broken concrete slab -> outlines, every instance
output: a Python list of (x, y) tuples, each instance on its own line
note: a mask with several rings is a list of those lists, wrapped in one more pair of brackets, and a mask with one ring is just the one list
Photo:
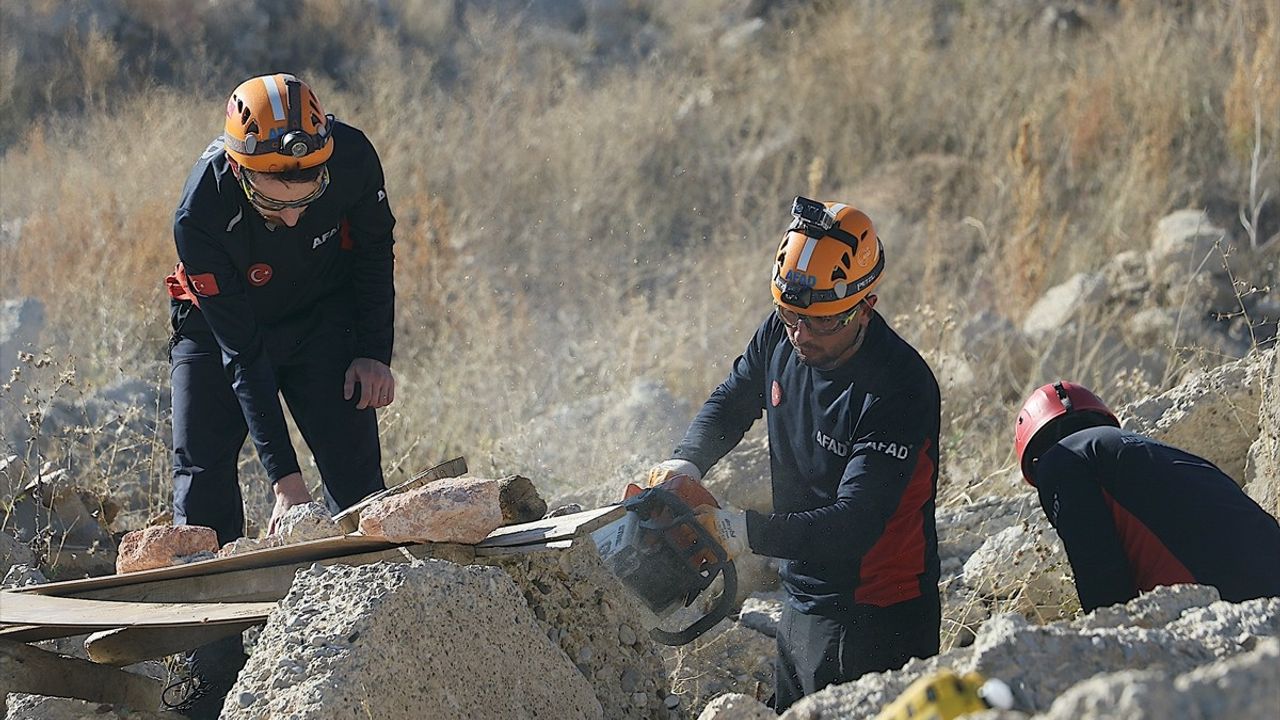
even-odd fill
[(410, 564), (382, 563), (356, 567), (337, 565), (300, 571), (290, 592), (270, 618), (222, 710), (223, 720), (287, 717), (302, 720), (341, 717), (430, 717), (442, 720), (471, 720), (490, 717), (537, 718), (603, 718), (603, 712), (587, 680), (545, 633), (509, 575), (496, 568), (429, 560)]

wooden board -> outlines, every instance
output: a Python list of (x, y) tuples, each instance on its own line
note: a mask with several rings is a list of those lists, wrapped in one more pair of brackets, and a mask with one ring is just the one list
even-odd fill
[(285, 597), (297, 571), (315, 565), (326, 566), (338, 564), (361, 565), (379, 562), (399, 562), (425, 558), (437, 558), (466, 565), (474, 560), (475, 550), (472, 546), (432, 543), (397, 547), (369, 552), (273, 566), (247, 568), (221, 573), (190, 577), (162, 578), (137, 583), (75, 588), (43, 594), (92, 599), (144, 602), (246, 602), (275, 601)]
[(256, 621), (264, 619), (275, 606), (275, 602), (239, 603), (143, 603), (44, 596), (28, 593), (7, 592), (0, 592), (0, 624), (17, 625), (48, 625), (79, 628), (83, 632), (127, 626), (142, 627), (171, 627), (198, 624), (212, 624)]
[(333, 519), (344, 532), (351, 533), (357, 532), (359, 526), (360, 512), (371, 504), (390, 496), (401, 493), (439, 479), (457, 477), (465, 474), (469, 471), (464, 457), (458, 457), (432, 467), (415, 475), (411, 479), (392, 487), (372, 494), (334, 516)]
[(572, 514), (526, 523), (498, 528), (476, 546), (477, 548), (498, 547), (509, 547), (528, 544), (537, 544), (559, 539), (570, 539), (587, 534), (621, 517), (625, 512), (619, 504)]
[(188, 651), (226, 637), (238, 634), (259, 623), (255, 620), (245, 622), (175, 628), (128, 627), (98, 632), (92, 635), (85, 641), (84, 646), (90, 660), (96, 663), (120, 667)]
[[(228, 557), (120, 575), (111, 575), (24, 587), (14, 592), (71, 597), (108, 597), (99, 592), (106, 589), (144, 585), (155, 588), (162, 581), (202, 577), (260, 568), (307, 565), (316, 562), (403, 548), (419, 556), (430, 556), (419, 549), (437, 546), (443, 551), (454, 552), (461, 546), (446, 544), (416, 543), (397, 544), (360, 535), (345, 535), (280, 547), (263, 549)], [(620, 516), (623, 512), (620, 506), (610, 506), (568, 515), (498, 528), (476, 547), (484, 548), (543, 543), (559, 539), (568, 539), (588, 533)], [(119, 599), (144, 599), (127, 591), (111, 597)], [(190, 597), (173, 594), (165, 596), (168, 601), (192, 601)], [(220, 578), (206, 585), (226, 584), (231, 578)], [(228, 588), (227, 600), (234, 597), (234, 588)], [(173, 583), (169, 588), (176, 588), (181, 584)], [(215, 599), (205, 594), (203, 600)]]
[(400, 545), (358, 535), (345, 535), (290, 545), (253, 551), (229, 557), (219, 558), (131, 573), (110, 575), (23, 587), (19, 592), (47, 595), (74, 596), (97, 589), (140, 584), (163, 580), (205, 576), (247, 569), (307, 563), (338, 557), (394, 548)]
[(152, 711), (160, 706), (163, 685), (159, 681), (137, 674), (79, 659), (66, 657), (25, 644), (0, 640), (0, 699), (12, 691), (48, 696), (77, 698), (94, 702), (121, 705), (140, 711)]

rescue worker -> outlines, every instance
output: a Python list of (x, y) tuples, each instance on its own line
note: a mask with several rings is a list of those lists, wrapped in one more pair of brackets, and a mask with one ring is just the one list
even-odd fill
[(1088, 387), (1061, 381), (1038, 387), (1026, 400), (1015, 423), (1015, 451), (1025, 480), (1038, 490), (1041, 506), (1061, 538), (1072, 567), (1080, 603), (1085, 611), (1128, 601), (1157, 586), (1190, 583), (1214, 586), (1223, 599), (1234, 602), (1280, 595), (1280, 525), (1228, 476), (1206, 459), (1121, 428), (1115, 414)]
[[(940, 395), (934, 375), (922, 357), (877, 314), (875, 289), (884, 265), (883, 247), (869, 217), (852, 206), (795, 198), (792, 222), (774, 257), (771, 287), (775, 305), (729, 373), (697, 414), (672, 458), (652, 468), (648, 484), (664, 486), (698, 509), (698, 520), (716, 534), (731, 556), (749, 551), (781, 559), (780, 574), (787, 598), (777, 633), (776, 685), (773, 706), (779, 714), (805, 695), (870, 673), (898, 668), (912, 657), (925, 658), (938, 653), (940, 628), (939, 567), (934, 515), (939, 451)], [(697, 481), (739, 442), (762, 413), (767, 414), (773, 505), (771, 514), (720, 507)]]
[[(207, 147), (188, 176), (175, 216), (174, 235), (179, 262), (167, 282), (173, 333), (170, 344), (173, 415), (173, 522), (212, 527), (221, 545), (244, 535), (244, 512), (236, 465), (246, 435), (251, 438), (275, 493), (269, 533), (289, 507), (312, 501), (283, 416), (281, 394), (315, 461), (330, 509), (336, 513), (384, 487), (375, 410), (395, 401), (395, 380), (390, 367), (393, 342), (393, 216), (388, 204), (380, 158), (363, 132), (328, 115), (310, 86), (291, 74), (277, 73), (250, 78), (235, 88), (226, 104), (223, 134)], [(204, 682), (204, 695), (224, 695), (245, 657), (235, 636), (217, 653), (206, 647), (194, 654), (194, 669)]]

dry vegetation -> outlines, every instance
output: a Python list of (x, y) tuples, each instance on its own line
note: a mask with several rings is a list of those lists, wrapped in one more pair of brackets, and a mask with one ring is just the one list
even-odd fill
[[(1280, 8), (1267, 0), (1203, 3), (1124, 1), (1093, 6), (1088, 30), (1054, 32), (1005, 12), (1016, 3), (874, 2), (791, 3), (744, 47), (726, 48), (707, 24), (746, 3), (657, 1), (634, 13), (650, 30), (611, 44), (607, 36), (527, 32), (501, 13), (428, 0), (389, 4), (390, 21), (355, 0), (307, 0), (294, 24), (270, 3), (228, 14), (227, 4), (117, 0), (95, 21), (86, 3), (4, 0), (1, 49), (0, 283), (4, 298), (31, 296), (46, 304), (47, 367), (23, 366), (46, 403), (55, 392), (68, 399), (126, 376), (164, 385), (167, 314), (160, 281), (175, 261), (169, 223), (189, 165), (218, 131), (224, 94), (246, 74), (287, 67), (309, 78), (331, 111), (365, 130), (381, 152), (397, 217), (398, 402), (383, 418), (389, 480), (458, 452), (478, 463), (495, 441), (550, 407), (650, 376), (695, 404), (714, 387), (768, 308), (767, 263), (798, 192), (892, 209), (883, 226), (889, 261), (880, 308), (931, 358), (963, 319), (986, 310), (1017, 322), (1043, 290), (1124, 250), (1146, 248), (1154, 221), (1176, 207), (1226, 208), (1234, 235), (1259, 248), (1277, 231), (1271, 206), (1280, 201)], [(1007, 422), (1020, 395), (1044, 379), (1010, 365), (1003, 348), (977, 358), (979, 392), (946, 406), (946, 452), (992, 474), (1009, 463)], [(80, 470), (88, 483), (119, 483), (121, 471), (95, 461), (109, 418), (78, 427), (46, 427), (41, 453), (15, 446), (9, 487), (48, 463)], [(121, 432), (115, 442), (141, 452), (124, 471), (163, 497), (167, 428), (161, 407), (140, 437)], [(1080, 363), (1080, 377), (1123, 403), (1141, 390)], [(1275, 260), (1234, 269), (1243, 285), (1264, 285), (1276, 277)], [(921, 157), (948, 163), (951, 173), (888, 175)], [(611, 468), (592, 465), (569, 473), (578, 478), (610, 477)], [(265, 485), (253, 457), (245, 455), (244, 474), (257, 488)], [(581, 429), (565, 428), (566, 443), (590, 444)], [(248, 31), (227, 16), (265, 18)]]

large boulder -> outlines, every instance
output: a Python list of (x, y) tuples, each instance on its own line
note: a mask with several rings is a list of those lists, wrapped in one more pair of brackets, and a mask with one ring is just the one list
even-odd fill
[(414, 563), (319, 567), (299, 572), (289, 593), (271, 615), (255, 649), (226, 700), (220, 717), (224, 720), (288, 717), (301, 720), (343, 717), (394, 718), (428, 716), (442, 720), (469, 720), (492, 717), (533, 718), (600, 718), (604, 715), (589, 683), (560, 648), (551, 642), (510, 577), (499, 569), (429, 560)]
[(1204, 211), (1199, 209), (1182, 209), (1169, 214), (1157, 222), (1147, 256), (1148, 269), (1160, 304), (1175, 307), (1182, 305), (1184, 300), (1194, 303), (1192, 312), (1233, 312), (1239, 309), (1232, 281), (1223, 266), (1222, 258), (1231, 246), (1232, 239), (1225, 229), (1212, 222)]
[(1212, 462), (1240, 484), (1245, 480), (1245, 463), (1251, 446), (1259, 435), (1259, 410), (1262, 400), (1262, 386), (1271, 358), (1261, 355), (1252, 355), (1190, 376), (1179, 385), (1157, 396), (1149, 397), (1119, 409), (1118, 413), (1125, 428), (1191, 452)]
[(1258, 436), (1249, 448), (1247, 465), (1244, 476), (1244, 490), (1258, 503), (1273, 516), (1280, 517), (1280, 352), (1273, 349), (1266, 353), (1270, 358), (1262, 358), (1261, 365), (1266, 368), (1262, 381), (1261, 403), (1258, 418)]
[(1043, 515), (1038, 514), (1021, 523), (1015, 524), (991, 536), (963, 564), (964, 583), (982, 597), (997, 600), (1013, 600), (1017, 609), (1029, 616), (1052, 620), (1070, 616), (1080, 609), (1070, 566), (1060, 539)]

